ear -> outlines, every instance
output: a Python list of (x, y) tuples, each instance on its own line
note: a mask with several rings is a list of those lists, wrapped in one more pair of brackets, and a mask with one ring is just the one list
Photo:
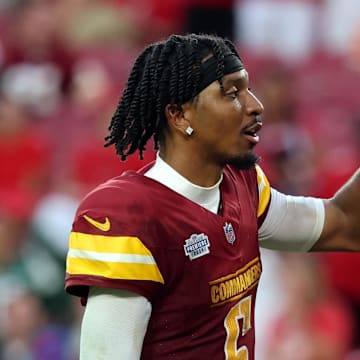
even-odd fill
[(186, 135), (186, 129), (191, 125), (187, 118), (184, 116), (184, 112), (181, 106), (174, 104), (168, 104), (165, 108), (165, 114), (168, 121), (169, 127), (177, 132), (181, 132), (184, 135)]

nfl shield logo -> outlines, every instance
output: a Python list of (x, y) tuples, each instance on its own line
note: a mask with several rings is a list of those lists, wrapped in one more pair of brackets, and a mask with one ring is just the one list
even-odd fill
[(227, 223), (227, 221), (223, 227), (227, 242), (231, 244), (233, 244), (234, 243), (236, 239), (234, 231), (231, 223)]

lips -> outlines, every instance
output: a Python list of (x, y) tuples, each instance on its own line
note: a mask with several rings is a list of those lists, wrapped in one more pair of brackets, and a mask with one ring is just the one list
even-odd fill
[(256, 144), (259, 142), (259, 137), (257, 134), (257, 132), (259, 132), (262, 126), (262, 122), (258, 120), (256, 120), (256, 121), (250, 124), (243, 129), (242, 132), (249, 142)]

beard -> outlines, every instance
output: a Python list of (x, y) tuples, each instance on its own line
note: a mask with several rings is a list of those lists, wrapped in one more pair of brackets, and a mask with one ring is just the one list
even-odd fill
[(228, 159), (226, 163), (234, 167), (239, 170), (247, 170), (255, 167), (255, 165), (259, 162), (260, 158), (255, 152), (251, 151), (243, 155)]

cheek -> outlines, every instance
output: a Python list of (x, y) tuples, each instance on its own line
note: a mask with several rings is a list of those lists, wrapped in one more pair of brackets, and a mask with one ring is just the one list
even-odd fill
[(212, 98), (207, 100), (206, 107), (203, 103), (197, 114), (201, 129), (205, 131), (209, 137), (219, 139), (219, 136), (228, 139), (232, 135), (236, 135), (241, 128), (243, 107), (239, 99), (235, 99), (232, 101), (225, 104), (223, 99), (220, 100)]

